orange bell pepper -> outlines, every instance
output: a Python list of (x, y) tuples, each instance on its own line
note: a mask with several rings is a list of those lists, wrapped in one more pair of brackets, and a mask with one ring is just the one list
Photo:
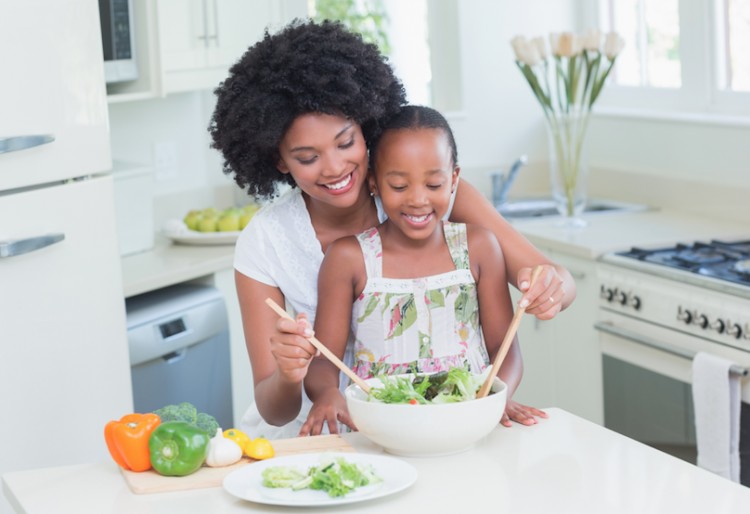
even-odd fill
[(158, 415), (152, 413), (142, 414), (135, 413), (123, 416), (119, 421), (111, 421), (105, 425), (104, 434), (106, 443), (110, 454), (117, 464), (127, 470), (138, 472), (145, 471), (151, 468), (149, 445), (149, 439), (151, 434), (161, 421)]

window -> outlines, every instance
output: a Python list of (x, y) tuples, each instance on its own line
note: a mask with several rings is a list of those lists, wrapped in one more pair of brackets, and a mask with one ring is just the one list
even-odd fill
[(599, 9), (599, 26), (604, 30), (616, 30), (626, 39), (626, 44), (613, 71), (610, 85), (603, 95), (599, 108), (658, 113), (671, 113), (676, 116), (703, 119), (750, 118), (750, 38), (750, 0), (597, 0)]
[(397, 75), (403, 81), (410, 103), (429, 105), (444, 112), (461, 110), (461, 97), (457, 13), (458, 9), (457, 0), (308, 0), (308, 12), (316, 19), (330, 18), (339, 20), (352, 30), (362, 33), (365, 40), (376, 43), (384, 54), (388, 57)]

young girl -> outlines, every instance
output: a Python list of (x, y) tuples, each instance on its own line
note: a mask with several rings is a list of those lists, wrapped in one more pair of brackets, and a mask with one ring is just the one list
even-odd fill
[[(297, 436), (311, 406), (301, 386), (315, 350), (305, 337), (310, 331), (303, 314), (314, 315), (317, 304), (317, 277), (323, 254), (333, 240), (361, 232), (386, 218), (367, 189), (368, 147), (380, 131), (381, 121), (395, 114), (406, 101), (403, 87), (378, 49), (338, 23), (295, 21), (272, 35), (268, 33), (232, 67), (226, 80), (216, 89), (217, 101), (209, 128), (214, 146), (224, 157), (224, 171), (252, 196), (274, 197), (280, 184), (293, 187), (257, 213), (241, 234), (236, 245), (234, 268), (246, 344), (252, 367), (255, 400), (242, 419), (239, 427), (251, 434), (277, 438)], [(480, 224), (491, 230), (503, 249), (504, 260), (496, 263), (515, 287), (522, 291), (527, 313), (549, 320), (574, 301), (575, 284), (568, 270), (550, 261), (496, 212), (493, 206), (470, 183), (457, 184), (450, 220)], [(513, 419), (529, 425), (544, 412), (509, 401), (506, 413)], [(297, 322), (280, 319), (264, 302), (270, 296), (277, 304), (290, 306), (301, 317)], [(538, 264), (544, 267), (544, 279), (529, 287), (530, 270)]]
[[(388, 219), (376, 227), (332, 243), (327, 251), (319, 273), (318, 302), (315, 325), (316, 336), (336, 354), (343, 355), (351, 328), (355, 352), (354, 371), (363, 378), (385, 373), (434, 372), (457, 366), (467, 366), (473, 373), (482, 373), (496, 353), (513, 316), (513, 310), (504, 269), (501, 249), (493, 233), (483, 227), (444, 221), (459, 174), (455, 141), (447, 121), (434, 108), (407, 106), (387, 124), (381, 137), (371, 147), (370, 193), (379, 198)], [(305, 427), (316, 435), (327, 425), (333, 431), (337, 420), (352, 426), (339, 387), (339, 370), (323, 357), (315, 358), (305, 380), (306, 392), (315, 403)], [(514, 348), (513, 359), (505, 361), (499, 375), (509, 386), (509, 398), (520, 381), (520, 353)]]

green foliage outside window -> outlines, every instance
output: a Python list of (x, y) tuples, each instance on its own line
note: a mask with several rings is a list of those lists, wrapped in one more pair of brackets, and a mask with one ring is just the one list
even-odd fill
[(314, 19), (318, 21), (328, 19), (341, 21), (350, 30), (360, 33), (365, 41), (376, 44), (384, 55), (390, 55), (390, 45), (386, 28), (388, 23), (388, 16), (382, 0), (314, 0), (315, 12)]

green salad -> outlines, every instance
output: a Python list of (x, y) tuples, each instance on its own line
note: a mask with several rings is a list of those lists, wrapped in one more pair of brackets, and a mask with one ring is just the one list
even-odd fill
[(296, 491), (305, 489), (320, 490), (327, 492), (330, 497), (340, 497), (359, 487), (382, 482), (370, 465), (352, 463), (340, 457), (324, 461), (320, 465), (311, 467), (305, 472), (294, 466), (275, 466), (264, 469), (261, 474), (263, 486), (271, 488), (289, 488)]
[(387, 375), (377, 376), (383, 385), (382, 387), (374, 387), (370, 390), (369, 399), (385, 403), (436, 404), (460, 402), (474, 399), (486, 376), (473, 374), (466, 368), (455, 367), (448, 370), (430, 374), (417, 374), (413, 376), (391, 376)]

